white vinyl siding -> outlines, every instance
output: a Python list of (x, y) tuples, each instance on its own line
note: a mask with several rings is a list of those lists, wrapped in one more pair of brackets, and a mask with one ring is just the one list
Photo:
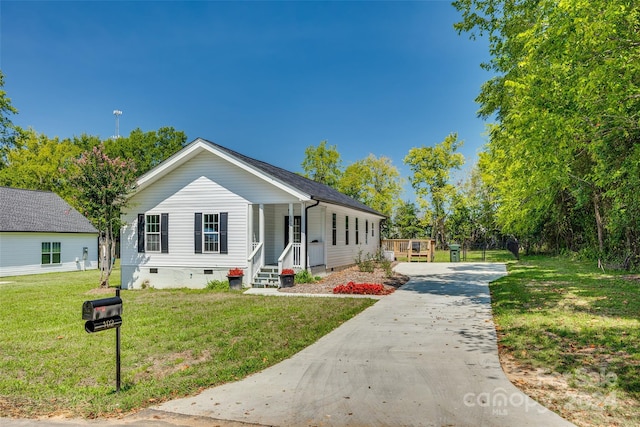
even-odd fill
[[(374, 255), (377, 251), (379, 247), (379, 239), (372, 237), (363, 241), (360, 239), (359, 244), (347, 244), (346, 239), (346, 233), (337, 232), (336, 246), (329, 245), (326, 256), (326, 266), (329, 271), (333, 268), (338, 268), (354, 264), (359, 251), (364, 255)], [(331, 241), (333, 232), (332, 228), (333, 214), (336, 214), (336, 226), (337, 230), (347, 230), (346, 221), (348, 216), (351, 223), (352, 218), (358, 217), (360, 221), (367, 221), (370, 227), (379, 221), (380, 217), (368, 214), (348, 208), (331, 205), (326, 205), (327, 213), (326, 217), (327, 241)]]

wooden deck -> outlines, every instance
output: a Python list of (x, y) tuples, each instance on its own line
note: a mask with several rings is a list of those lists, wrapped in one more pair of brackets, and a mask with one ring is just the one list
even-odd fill
[(407, 257), (408, 262), (417, 261), (433, 262), (435, 254), (435, 240), (417, 239), (384, 239), (382, 242), (382, 247), (384, 251), (393, 251), (396, 259), (399, 257)]

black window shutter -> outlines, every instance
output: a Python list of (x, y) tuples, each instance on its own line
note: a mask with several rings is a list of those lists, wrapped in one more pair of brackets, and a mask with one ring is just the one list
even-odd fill
[(138, 214), (137, 229), (137, 247), (138, 253), (145, 253), (145, 214)]
[(161, 216), (161, 222), (160, 226), (161, 230), (161, 253), (167, 253), (169, 252), (168, 247), (168, 218), (169, 214), (167, 213), (162, 213)]
[(219, 215), (219, 224), (220, 246), (220, 254), (228, 254), (228, 212), (221, 212)]
[(202, 213), (195, 213), (194, 232), (194, 253), (202, 253)]

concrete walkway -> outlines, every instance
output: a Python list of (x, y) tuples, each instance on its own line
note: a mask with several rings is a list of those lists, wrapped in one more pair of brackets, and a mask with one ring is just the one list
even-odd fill
[(542, 407), (522, 393), (506, 379), (498, 360), (495, 329), (492, 321), (488, 283), (506, 274), (504, 266), (499, 264), (473, 263), (442, 264), (438, 263), (405, 264), (398, 265), (397, 270), (412, 277), (409, 283), (291, 358), (241, 381), (207, 390), (197, 396), (168, 402), (152, 409), (157, 420), (178, 415), (213, 418), (222, 421), (212, 423), (224, 426), (224, 422), (279, 426), (570, 426), (568, 422)]

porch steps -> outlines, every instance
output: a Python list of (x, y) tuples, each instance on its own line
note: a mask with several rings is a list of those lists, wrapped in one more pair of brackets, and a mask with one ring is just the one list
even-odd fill
[(263, 266), (256, 276), (252, 284), (252, 287), (259, 288), (275, 287), (279, 287), (280, 282), (278, 272), (278, 266)]

